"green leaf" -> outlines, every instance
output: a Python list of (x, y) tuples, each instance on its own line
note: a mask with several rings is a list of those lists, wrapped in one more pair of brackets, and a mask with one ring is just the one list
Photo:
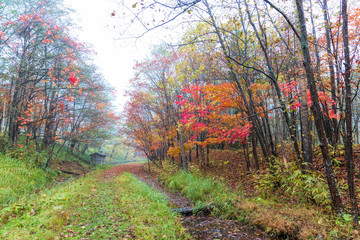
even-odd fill
[(345, 214), (344, 213), (343, 218), (346, 222), (351, 222), (352, 220), (352, 215), (350, 214)]

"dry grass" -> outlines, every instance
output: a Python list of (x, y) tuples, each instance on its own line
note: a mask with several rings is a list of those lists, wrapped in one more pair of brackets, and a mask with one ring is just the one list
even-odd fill
[(339, 218), (337, 219), (323, 213), (321, 209), (314, 207), (298, 206), (274, 203), (269, 201), (257, 200), (241, 199), (236, 207), (246, 212), (248, 217), (247, 220), (251, 223), (263, 229), (268, 233), (275, 234), (278, 236), (300, 239), (360, 239), (359, 232), (352, 228), (352, 224)]

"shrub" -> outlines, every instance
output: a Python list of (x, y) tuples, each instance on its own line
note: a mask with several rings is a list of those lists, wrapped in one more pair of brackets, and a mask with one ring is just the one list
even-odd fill
[(293, 198), (300, 202), (312, 204), (330, 209), (331, 202), (329, 197), (329, 193), (326, 182), (318, 173), (309, 171), (307, 173), (303, 173), (296, 165), (290, 163), (287, 168), (281, 163), (277, 161), (273, 166), (273, 173), (270, 172), (256, 176), (256, 183), (255, 187), (263, 198), (269, 198), (282, 195), (288, 198)]

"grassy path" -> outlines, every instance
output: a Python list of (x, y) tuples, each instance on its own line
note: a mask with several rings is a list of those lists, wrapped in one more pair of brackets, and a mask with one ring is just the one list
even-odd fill
[(95, 173), (71, 183), (57, 187), (27, 201), (9, 206), (1, 211), (0, 239), (191, 239), (185, 231), (176, 215), (171, 212), (167, 197), (145, 184), (129, 173), (122, 173), (135, 170), (137, 166), (125, 165), (121, 167), (112, 168), (101, 173)]

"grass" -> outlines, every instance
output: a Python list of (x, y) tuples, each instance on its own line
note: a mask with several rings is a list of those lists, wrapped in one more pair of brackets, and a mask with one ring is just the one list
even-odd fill
[(72, 239), (88, 238), (93, 239), (121, 239), (126, 238), (149, 239), (189, 239), (176, 216), (171, 211), (166, 197), (129, 174), (125, 174), (113, 180), (103, 180), (99, 178), (101, 171), (97, 171), (81, 179), (45, 191), (37, 197), (11, 205), (0, 212), (1, 219), (0, 228), (0, 239), (59, 239), (63, 238)]
[[(6, 205), (19, 201), (19, 199), (27, 197), (32, 194), (37, 193), (43, 190), (52, 183), (52, 181), (57, 174), (56, 172), (50, 169), (44, 169), (40, 167), (45, 163), (47, 154), (45, 150), (41, 152), (36, 152), (33, 145), (28, 145), (30, 146), (17, 147), (13, 149), (9, 149), (6, 154), (0, 154), (0, 209)], [(51, 161), (60, 161), (64, 160), (69, 161), (73, 160), (74, 158), (69, 157), (65, 149), (61, 150), (59, 155), (60, 159), (55, 159)], [(81, 164), (86, 168), (89, 168), (88, 164), (77, 160)]]
[(15, 159), (5, 155), (0, 155), (0, 206), (11, 203), (17, 201), (20, 197), (24, 197), (35, 192), (38, 192), (46, 187), (54, 176), (56, 174), (50, 170), (45, 171), (39, 168), (30, 165), (21, 160)]
[(195, 206), (195, 212), (211, 208), (211, 213), (214, 215), (230, 219), (238, 219), (241, 214), (235, 207), (237, 202), (243, 195), (241, 189), (235, 191), (227, 187), (226, 184), (218, 179), (202, 176), (199, 170), (195, 167), (190, 167), (190, 172), (185, 172), (179, 169), (174, 165), (167, 162), (163, 162), (163, 168), (160, 169), (155, 166), (153, 168), (154, 171), (158, 176), (161, 181), (165, 183), (166, 187), (170, 190), (176, 192), (180, 192), (191, 200)]
[(236, 210), (234, 207), (238, 198), (242, 195), (241, 191), (236, 192), (232, 191), (223, 183), (217, 180), (211, 178), (207, 178), (188, 172), (181, 171), (177, 174), (175, 174), (168, 178), (165, 182), (166, 186), (170, 189), (174, 191), (180, 191), (184, 195), (188, 197), (195, 205), (195, 211), (199, 210), (205, 207), (211, 207), (213, 214), (228, 218), (236, 218)]
[[(126, 207), (128, 215), (136, 217), (130, 219), (132, 226), (135, 226), (135, 232), (137, 237), (148, 239), (189, 239), (190, 237), (181, 225), (177, 217), (176, 213), (172, 212), (168, 199), (165, 195), (157, 191), (153, 188), (142, 182), (132, 175), (127, 173), (117, 179), (119, 186), (123, 186), (120, 189), (120, 200), (124, 208)], [(125, 206), (124, 203), (130, 203)]]

